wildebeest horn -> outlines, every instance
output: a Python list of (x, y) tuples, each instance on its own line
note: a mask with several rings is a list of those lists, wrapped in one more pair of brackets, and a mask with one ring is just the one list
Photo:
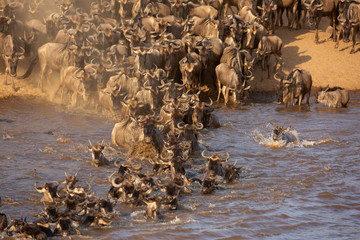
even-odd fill
[[(108, 182), (110, 182), (111, 184), (112, 176), (116, 173), (117, 173), (115, 170), (108, 178)], [(114, 164), (115, 166), (115, 163)]]
[[(77, 68), (73, 74), (73, 77), (80, 79), (82, 78), (83, 72), (81, 68)], [(81, 74), (80, 76), (78, 75)]]
[(179, 122), (177, 125), (177, 128), (181, 130), (185, 128), (184, 127), (187, 125), (183, 122)]
[[(146, 80), (143, 85), (143, 87), (147, 90), (151, 91), (152, 89), (152, 88), (148, 80)], [(150, 86), (146, 86), (147, 82)]]
[(317, 7), (318, 9), (323, 7), (323, 2), (321, 0), (320, 3), (315, 5), (316, 9)]
[(245, 76), (247, 80), (251, 81), (251, 80), (255, 79), (253, 78), (253, 74), (251, 70), (248, 70), (248, 73), (250, 73)]
[(206, 158), (207, 159), (211, 157), (212, 156), (206, 156), (205, 153), (206, 149), (204, 150), (203, 150), (201, 154), (203, 158)]
[(209, 96), (210, 102), (209, 104), (205, 103), (203, 104), (207, 107), (211, 107), (213, 105), (213, 101)]
[[(166, 150), (162, 152), (161, 151), (160, 158), (160, 159), (166, 161), (166, 162), (170, 161), (171, 158), (173, 158), (174, 154), (172, 151)], [(169, 155), (165, 156), (163, 155), (167, 153), (167, 154)]]
[(88, 140), (91, 148), (93, 146), (89, 138)]
[(274, 75), (274, 79), (280, 82), (282, 79), (277, 77), (278, 72), (277, 71)]
[(21, 52), (18, 52), (14, 53), (18, 56), (20, 56), (24, 55), (25, 51), (23, 47), (20, 47)]
[(197, 130), (201, 130), (205, 127), (204, 126), (202, 123), (198, 122), (195, 124)]
[(135, 165), (131, 164), (132, 169), (136, 171), (140, 171), (142, 169), (142, 165), (140, 164)]
[(236, 159), (233, 165), (235, 167), (237, 163), (238, 159)]
[(163, 120), (163, 116), (161, 115), (158, 116), (157, 117), (156, 115), (155, 120), (157, 123), (161, 123)]
[(120, 188), (121, 187), (121, 183), (118, 184), (114, 181), (118, 178), (113, 178), (111, 181), (111, 185), (115, 188)]
[(87, 181), (88, 186), (88, 190), (84, 192), (89, 193), (91, 191), (92, 187)]
[(224, 160), (225, 163), (229, 160), (230, 156), (228, 152), (226, 152), (226, 156), (227, 155), (225, 159)]

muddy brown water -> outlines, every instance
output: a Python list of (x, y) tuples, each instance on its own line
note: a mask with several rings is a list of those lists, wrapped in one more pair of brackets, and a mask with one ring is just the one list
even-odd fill
[[(231, 184), (226, 185), (220, 184), (218, 189), (211, 195), (202, 195), (199, 186), (192, 186), (193, 194), (183, 194), (180, 199), (180, 208), (175, 211), (161, 209), (162, 218), (156, 221), (144, 219), (145, 207), (131, 207), (119, 202), (116, 206), (117, 216), (109, 228), (79, 228), (83, 236), (72, 236), (72, 239), (256, 239), (356, 239), (360, 237), (360, 169), (359, 165), (360, 135), (360, 93), (352, 93), (349, 108), (333, 109), (312, 103), (308, 106), (286, 108), (276, 104), (274, 96), (258, 97), (247, 105), (226, 108), (220, 105), (215, 112), (222, 122), (222, 127), (218, 129), (203, 130), (200, 143), (211, 152), (230, 153), (230, 163), (238, 159), (237, 166), (244, 166), (242, 178)], [(94, 142), (104, 139), (106, 143), (105, 155), (112, 160), (123, 160), (123, 150), (114, 148), (110, 145), (110, 133), (115, 122), (110, 118), (82, 110), (71, 110), (37, 98), (15, 97), (0, 101), (0, 129), (8, 134), (7, 139), (0, 138), (0, 193), (1, 201), (0, 210), (14, 218), (27, 217), (28, 221), (36, 220), (36, 214), (41, 213), (44, 205), (40, 202), (41, 196), (34, 188), (34, 183), (41, 185), (46, 182), (65, 180), (64, 173), (73, 174), (78, 173), (80, 184), (86, 186), (86, 182), (90, 183), (97, 197), (105, 197), (110, 185), (106, 180), (115, 167), (94, 168), (90, 164), (90, 153), (87, 148), (89, 139)], [(290, 125), (299, 138), (299, 143), (286, 145), (275, 143), (270, 139), (271, 123)]]

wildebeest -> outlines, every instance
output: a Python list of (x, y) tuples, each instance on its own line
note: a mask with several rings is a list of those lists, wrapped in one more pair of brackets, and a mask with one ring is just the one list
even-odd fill
[(55, 94), (61, 89), (61, 102), (64, 103), (64, 95), (65, 91), (69, 91), (72, 92), (72, 106), (76, 106), (77, 102), (78, 94), (82, 97), (84, 101), (87, 101), (89, 93), (85, 81), (86, 81), (88, 77), (88, 73), (87, 73), (83, 70), (74, 66), (69, 66), (62, 69), (60, 79), (60, 84), (58, 89)]
[(43, 193), (43, 196), (42, 201), (48, 203), (54, 203), (55, 200), (53, 199), (58, 197), (58, 191), (57, 189), (58, 187), (59, 186), (53, 183), (45, 183), (42, 187), (38, 187), (36, 183), (34, 183), (34, 187), (39, 193)]
[(292, 126), (290, 126), (285, 129), (284, 126), (279, 126), (273, 125), (272, 137), (274, 141), (284, 141), (285, 143), (286, 144), (291, 143), (298, 144), (298, 138), (290, 131), (291, 127)]
[(89, 145), (88, 147), (92, 154), (92, 162), (91, 164), (96, 167), (107, 165), (110, 163), (108, 159), (106, 158), (102, 152), (104, 148), (104, 139), (101, 143), (97, 143), (93, 145), (89, 139)]
[(338, 0), (325, 0), (327, 1), (319, 0), (312, 0), (308, 4), (305, 0), (303, 3), (307, 9), (307, 10), (309, 14), (309, 25), (312, 26), (315, 24), (316, 31), (315, 34), (315, 43), (319, 43), (318, 29), (319, 27), (320, 21), (323, 16), (328, 16), (330, 19), (330, 25), (332, 25), (333, 29), (332, 37), (335, 42), (336, 38), (336, 21), (338, 5)]
[(243, 78), (244, 77), (240, 71), (236, 68), (231, 67), (226, 63), (221, 63), (215, 68), (216, 76), (217, 76), (218, 94), (217, 101), (219, 101), (221, 93), (223, 94), (225, 104), (227, 104), (229, 100), (229, 91), (231, 90), (233, 93), (233, 102), (236, 103), (239, 99), (240, 98), (236, 95), (239, 94), (243, 91), (250, 89), (250, 86), (246, 87), (245, 88), (246, 82)]
[(5, 229), (7, 228), (8, 224), (8, 222), (6, 214), (5, 214), (1, 212), (0, 213), (0, 232), (1, 232)]
[(275, 26), (276, 24), (275, 19), (276, 15), (277, 5), (278, 4), (274, 3), (274, 0), (262, 0), (262, 5), (257, 7), (261, 12), (261, 19), (264, 26), (269, 32), (269, 34), (272, 34), (275, 30)]
[[(360, 25), (360, 2), (346, 1), (345, 4), (345, 8), (343, 13), (341, 17), (340, 13), (337, 19), (340, 23), (340, 27), (339, 32), (337, 36), (337, 41), (335, 47), (336, 48), (338, 47), (339, 43), (340, 34), (343, 30), (343, 34), (344, 42), (347, 42), (351, 31), (352, 39), (353, 42), (352, 47), (350, 54), (355, 53), (355, 50), (356, 38), (359, 31)], [(339, 9), (341, 5), (342, 2), (339, 3)]]
[(43, 85), (44, 81), (47, 77), (52, 71), (60, 71), (63, 67), (70, 66), (75, 66), (75, 56), (73, 51), (77, 49), (77, 47), (73, 45), (69, 45), (60, 43), (46, 43), (38, 49), (38, 55), (40, 64), (41, 72), (38, 82), (38, 86), (43, 90)]
[(270, 36), (263, 36), (260, 41), (257, 50), (257, 58), (261, 60), (262, 62), (262, 71), (261, 80), (265, 79), (264, 78), (264, 74), (265, 68), (266, 66), (268, 73), (268, 78), (270, 78), (270, 59), (271, 55), (275, 55), (276, 62), (274, 65), (274, 73), (277, 68), (278, 63), (281, 70), (283, 63), (283, 61), (281, 56), (282, 44), (282, 39), (277, 36), (274, 35)]
[(192, 53), (187, 54), (184, 58), (179, 61), (179, 66), (182, 77), (183, 82), (189, 91), (191, 89), (199, 89), (202, 83), (201, 79), (202, 73), (202, 65), (201, 60), (199, 55), (194, 52), (190, 52)]
[(14, 80), (13, 78), (17, 76), (17, 68), (18, 60), (23, 58), (24, 56), (25, 50), (17, 45), (12, 36), (8, 34), (0, 33), (0, 53), (5, 63), (5, 79), (4, 81), (6, 85), (7, 83), (7, 79), (9, 74), (12, 79), (12, 83), (14, 90), (15, 88), (14, 84)]
[[(283, 21), (282, 17), (284, 10), (286, 10), (286, 14), (288, 21), (288, 27), (290, 28), (294, 27), (295, 22), (296, 24), (296, 18), (299, 16), (297, 15), (302, 13), (298, 12), (298, 7), (300, 3), (299, 0), (275, 0), (277, 7), (277, 13), (276, 20), (276, 24), (281, 26), (283, 25)], [(300, 0), (302, 1), (304, 0)]]
[(163, 137), (156, 125), (161, 122), (160, 117), (156, 117), (153, 115), (141, 115), (137, 118), (131, 117), (120, 122), (115, 124), (113, 129), (111, 135), (112, 144), (119, 146), (126, 147), (131, 147), (135, 143), (140, 142), (144, 140), (147, 142), (154, 144), (155, 148), (160, 151), (163, 146)]
[(295, 104), (294, 99), (297, 98), (298, 100), (298, 105), (300, 106), (304, 97), (307, 96), (307, 104), (309, 104), (310, 95), (311, 93), (312, 81), (312, 77), (310, 73), (306, 70), (302, 69), (295, 69), (290, 72), (286, 78), (280, 78), (276, 76), (277, 74), (274, 75), (274, 77), (279, 83), (279, 89), (281, 100), (285, 105), (291, 104), (293, 105)]
[(315, 101), (317, 103), (321, 103), (330, 107), (335, 107), (337, 108), (342, 107), (346, 107), (350, 99), (349, 95), (349, 91), (345, 89), (337, 87), (331, 88), (328, 87), (324, 89), (320, 88), (320, 89), (317, 93), (317, 95)]

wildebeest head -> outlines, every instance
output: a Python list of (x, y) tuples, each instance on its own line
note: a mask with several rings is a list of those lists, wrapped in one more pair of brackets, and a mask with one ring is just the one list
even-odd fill
[(155, 220), (157, 220), (159, 216), (160, 212), (162, 198), (163, 197), (159, 197), (161, 196), (150, 199), (145, 200), (143, 201), (147, 204), (146, 217)]
[(225, 167), (224, 181), (225, 183), (229, 183), (231, 182), (239, 175), (238, 172), (241, 169), (236, 167), (237, 160), (233, 163), (235, 164), (226, 164)]
[(15, 45), (14, 44), (13, 39), (11, 35), (7, 35), (7, 36), (3, 38), (3, 49), (0, 50), (2, 52), (2, 56), (5, 62), (6, 69), (6, 73), (15, 78), (17, 74), (16, 70), (17, 70), (18, 59), (19, 60), (25, 57), (24, 56), (25, 51), (21, 46), (18, 52)]
[(346, 43), (350, 41), (349, 39), (352, 27), (352, 25), (349, 19), (347, 18), (342, 18), (340, 14), (339, 14), (337, 18), (340, 24), (342, 25), (343, 29), (343, 41)]
[(203, 150), (202, 153), (202, 157), (208, 160), (206, 167), (207, 174), (210, 176), (223, 175), (223, 169), (222, 164), (226, 164), (230, 157), (229, 153), (226, 153), (226, 157), (225, 158), (221, 158), (221, 154), (220, 154), (217, 152), (209, 156), (206, 156), (205, 153), (206, 150)]
[(246, 42), (245, 47), (248, 49), (253, 49), (255, 45), (255, 37), (257, 30), (255, 26), (256, 25), (251, 25), (247, 27), (246, 32)]
[(213, 192), (217, 187), (217, 183), (215, 178), (214, 177), (206, 176), (202, 181), (202, 193), (205, 194), (209, 194)]
[(277, 103), (279, 104), (283, 103), (287, 105), (293, 102), (294, 98), (295, 86), (296, 79), (295, 78), (297, 75), (298, 69), (294, 69), (296, 70), (293, 70), (288, 74), (286, 78), (282, 72), (279, 77), (278, 75), (277, 77), (278, 72), (274, 74), (274, 79), (278, 81), (279, 85), (278, 90), (276, 95), (277, 99)]
[(78, 182), (77, 177), (77, 173), (74, 175), (68, 175), (65, 171), (65, 185), (69, 187), (70, 188), (74, 188), (76, 183)]
[(284, 139), (284, 133), (290, 131), (291, 126), (287, 127), (286, 129), (282, 128), (285, 126), (278, 126), (274, 125), (273, 128), (273, 136), (272, 136), (274, 141), (279, 141)]
[(307, 8), (309, 15), (308, 22), (309, 20), (309, 25), (312, 26), (315, 24), (315, 19), (318, 14), (320, 13), (317, 13), (323, 10), (323, 4), (322, 0), (311, 0), (310, 3), (307, 3), (305, 0), (303, 4)]
[(38, 225), (34, 223), (26, 223), (21, 227), (20, 232), (21, 234), (25, 236), (28, 236), (34, 239), (46, 239), (47, 237), (47, 235), (42, 231), (40, 229)]
[(71, 230), (75, 227), (73, 227), (74, 223), (73, 222), (69, 216), (64, 216), (66, 217), (60, 216), (58, 220), (56, 226), (56, 230), (55, 228), (54, 233), (59, 234), (63, 237), (69, 236), (71, 234)]
[(34, 183), (34, 186), (36, 190), (40, 193), (43, 193), (43, 196), (42, 201), (50, 203), (54, 203), (54, 198), (58, 197), (58, 194), (57, 189), (58, 185), (56, 185), (53, 183), (45, 183), (42, 187), (38, 187), (36, 183)]
[(5, 229), (7, 228), (8, 224), (8, 222), (6, 214), (5, 214), (1, 212), (0, 213), (0, 232), (1, 232)]
[(92, 164), (96, 167), (100, 166), (104, 161), (104, 156), (102, 152), (104, 149), (104, 141), (103, 139), (101, 143), (97, 143), (93, 145), (89, 139), (89, 143), (90, 145), (88, 147), (92, 154)]
[(20, 232), (22, 227), (25, 225), (26, 222), (27, 221), (22, 218), (20, 219), (13, 219), (9, 225), (7, 231), (10, 232), (15, 232), (19, 233)]
[(277, 6), (278, 5), (274, 4), (273, 0), (263, 0), (262, 2), (262, 6), (257, 6), (257, 7), (261, 12), (261, 18), (263, 25), (267, 28), (271, 28), (271, 24), (272, 18), (271, 20), (273, 13), (277, 10)]

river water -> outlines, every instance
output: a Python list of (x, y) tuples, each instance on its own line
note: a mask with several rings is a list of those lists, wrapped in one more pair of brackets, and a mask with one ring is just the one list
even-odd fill
[[(71, 236), (72, 239), (231, 239), (358, 239), (360, 235), (360, 168), (359, 164), (360, 136), (360, 93), (352, 93), (349, 108), (333, 109), (313, 103), (309, 106), (286, 108), (275, 103), (273, 95), (256, 96), (246, 105), (226, 108), (220, 105), (215, 111), (223, 126), (218, 129), (203, 130), (200, 139), (201, 144), (207, 148), (209, 153), (217, 151), (223, 154), (229, 151), (231, 163), (237, 160), (237, 166), (243, 166), (242, 177), (231, 184), (220, 184), (218, 189), (210, 195), (203, 195), (199, 187), (194, 186), (192, 194), (183, 194), (180, 198), (180, 208), (175, 211), (161, 209), (161, 219), (156, 221), (144, 219), (145, 207), (132, 207), (120, 203), (116, 204), (117, 217), (109, 227), (101, 228), (80, 228), (82, 236)], [(112, 167), (93, 168), (90, 164), (91, 157), (88, 147), (88, 140), (95, 142), (104, 139), (106, 144), (105, 155), (112, 160), (124, 159), (123, 150), (114, 148), (110, 145), (110, 133), (115, 122), (110, 118), (82, 110), (71, 110), (38, 98), (14, 97), (0, 101), (0, 129), (5, 136), (0, 139), (0, 193), (1, 201), (0, 210), (13, 218), (27, 217), (28, 221), (35, 220), (35, 216), (42, 211), (41, 195), (34, 188), (34, 183), (41, 185), (46, 182), (65, 180), (64, 173), (73, 174), (77, 172), (81, 184), (90, 183), (97, 197), (105, 197), (110, 185), (106, 178), (116, 169)], [(290, 126), (298, 136), (300, 143), (285, 145), (273, 142), (270, 136), (272, 124)]]

